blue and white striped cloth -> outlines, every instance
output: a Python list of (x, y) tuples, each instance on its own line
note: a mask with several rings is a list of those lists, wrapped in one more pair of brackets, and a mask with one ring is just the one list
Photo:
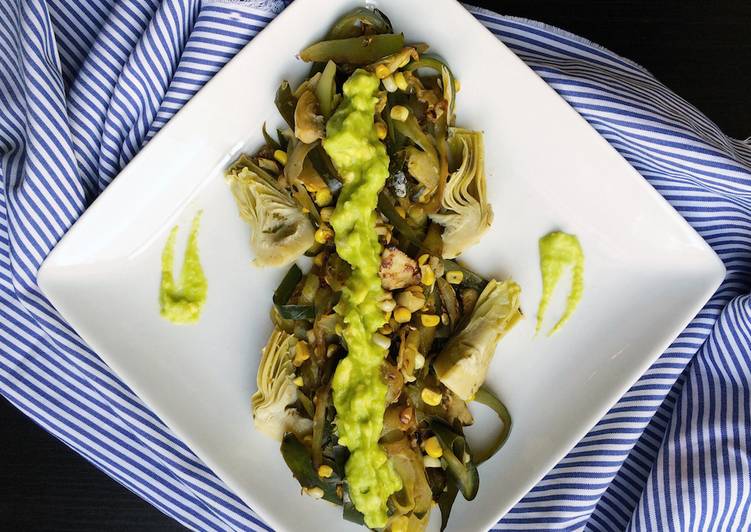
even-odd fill
[[(3, 0), (0, 4), (0, 366), (0, 392), (35, 421), (122, 484), (185, 525), (196, 530), (257, 530), (269, 528), (215, 477), (91, 351), (40, 294), (36, 284), (37, 268), (64, 232), (125, 165), (193, 94), (286, 5), (282, 1), (182, 0)], [(636, 65), (608, 51), (559, 30), (470, 8), (474, 14), (581, 113), (702, 235), (726, 263), (728, 277), (714, 297), (673, 344), (592, 431), (497, 525), (498, 529), (637, 530), (751, 530), (751, 300), (751, 144), (726, 137), (714, 124)]]

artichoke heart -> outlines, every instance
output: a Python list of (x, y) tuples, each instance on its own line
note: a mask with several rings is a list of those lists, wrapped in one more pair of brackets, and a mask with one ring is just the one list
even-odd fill
[(244, 220), (251, 226), (252, 232), (250, 244), (255, 255), (254, 264), (260, 267), (289, 265), (314, 244), (314, 227), (308, 218), (289, 195), (274, 184), (272, 178), (268, 176), (247, 157), (243, 156), (230, 168), (226, 175), (237, 204), (240, 216)]
[(484, 164), (483, 133), (456, 128), (452, 128), (449, 141), (453, 148), (461, 149), (462, 156), (461, 164), (451, 176), (446, 184), (439, 213), (430, 215), (433, 221), (444, 226), (442, 258), (451, 259), (456, 257), (469, 247), (477, 243), (492, 223), (493, 215), (492, 209), (487, 200), (486, 187), (486, 178)]
[(512, 281), (499, 282), (491, 279), (480, 296), (466, 327), (449, 341), (437, 358), (434, 367), (440, 381), (463, 400), (471, 400), (486, 378), (488, 368), (494, 354), (497, 343), (516, 323), (521, 317), (520, 307), (520, 286)]
[(301, 437), (312, 431), (312, 421), (299, 415), (296, 409), (289, 407), (298, 399), (298, 387), (293, 383), (294, 368), (292, 362), (292, 351), (296, 342), (294, 336), (279, 329), (275, 328), (263, 352), (257, 375), (257, 390), (251, 398), (254, 422), (257, 429), (273, 439), (280, 441), (285, 433), (292, 432)]

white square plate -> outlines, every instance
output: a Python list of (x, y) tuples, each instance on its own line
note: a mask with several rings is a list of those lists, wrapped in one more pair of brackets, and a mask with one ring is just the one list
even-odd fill
[[(669, 205), (576, 112), (454, 0), (380, 0), (376, 3), (411, 41), (425, 41), (448, 61), (462, 83), (456, 123), (486, 133), (488, 190), (496, 215), (492, 230), (463, 259), (486, 276), (513, 277), (523, 287), (522, 305), (528, 316), (500, 344), (487, 381), (508, 405), (515, 424), (504, 450), (480, 468), (481, 489), (471, 504), (458, 498), (450, 522), (452, 530), (484, 530), (491, 526), (548, 471), (637, 379), (710, 297), (724, 276), (723, 265), (707, 245)], [(298, 82), (309, 68), (294, 57), (300, 49), (322, 36), (339, 15), (360, 3), (354, 0), (298, 0), (269, 25), (196, 95), (137, 156), (67, 234), (44, 263), (38, 279), (44, 293), (89, 344), (229, 486), (278, 530), (353, 530), (334, 506), (299, 496), (299, 488), (280, 456), (278, 445), (253, 429), (249, 399), (254, 389), (259, 352), (271, 328), (268, 314), (272, 292), (284, 270), (253, 268), (248, 243), (249, 229), (240, 219), (221, 172), (243, 149), (253, 150), (261, 144), (260, 124), (280, 122), (272, 100), (282, 78)], [(567, 326), (553, 338), (534, 337), (534, 313), (541, 291), (537, 244), (540, 236), (559, 228), (578, 235), (586, 254), (585, 298)], [(193, 214), (203, 208), (200, 254), (209, 280), (208, 298), (200, 324), (175, 327), (159, 317), (160, 254), (170, 227), (180, 223), (179, 240), (184, 241)], [(551, 320), (560, 308), (550, 308)]]

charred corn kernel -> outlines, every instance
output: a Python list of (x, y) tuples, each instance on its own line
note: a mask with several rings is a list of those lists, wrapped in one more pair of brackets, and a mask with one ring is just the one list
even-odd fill
[(426, 286), (432, 286), (435, 281), (435, 276), (432, 268), (428, 265), (423, 265), (420, 267), (421, 273), (421, 282)]
[(440, 459), (431, 457), (432, 456), (424, 455), (423, 458), (423, 464), (425, 468), (441, 468), (442, 466)]
[(454, 81), (454, 88), (455, 92), (459, 92), (461, 89), (461, 84), (459, 79), (455, 78)]
[(315, 201), (318, 206), (324, 207), (330, 204), (333, 198), (332, 191), (327, 187), (317, 191), (315, 194)]
[(384, 64), (380, 64), (376, 66), (375, 71), (376, 76), (380, 79), (382, 79), (386, 78), (391, 75), (391, 72), (388, 67), (387, 68)]
[(425, 358), (422, 354), (418, 353), (415, 355), (415, 359), (414, 366), (415, 364), (415, 369), (418, 370), (423, 368), (425, 363)]
[(283, 165), (283, 166), (287, 164), (288, 157), (286, 152), (282, 150), (278, 149), (274, 151), (273, 155), (276, 160), (281, 164)]
[(442, 394), (440, 392), (426, 386), (421, 392), (421, 397), (424, 403), (430, 406), (438, 406), (441, 402), (442, 398)]
[(316, 486), (316, 487), (307, 488), (303, 488), (303, 491), (308, 495), (314, 498), (315, 499), (320, 499), (323, 497), (324, 493), (322, 488)]
[(323, 266), (325, 257), (325, 252), (320, 252), (322, 253), (319, 253), (314, 257), (313, 262), (316, 266), (321, 267)]
[(405, 289), (405, 291), (407, 291), (411, 293), (417, 297), (423, 297), (424, 299), (424, 290), (421, 286), (417, 285), (413, 285)]
[(439, 316), (432, 314), (421, 314), (421, 320), (422, 324), (426, 327), (436, 327), (441, 321)]
[(438, 459), (443, 455), (443, 451), (439, 441), (436, 436), (433, 436), (424, 441), (424, 448), (428, 456), (432, 458)]
[(394, 80), (393, 76), (389, 75), (388, 76), (382, 79), (382, 81), (383, 85), (387, 92), (392, 93), (397, 91), (397, 86)]
[(418, 259), (418, 264), (421, 266), (427, 263), (430, 257), (430, 255), (428, 254), (422, 254)]
[(464, 275), (462, 271), (450, 271), (445, 274), (446, 280), (451, 284), (461, 284), (463, 280)]
[(320, 214), (322, 221), (327, 222), (329, 222), (332, 215), (334, 211), (334, 207), (325, 207), (320, 210)]
[(390, 528), (391, 532), (408, 532), (409, 526), (409, 518), (405, 515), (400, 515), (392, 518)]
[(408, 91), (408, 84), (404, 75), (402, 72), (396, 72), (393, 76), (394, 81), (398, 89), (402, 91)]
[(393, 316), (397, 323), (408, 323), (411, 319), (411, 312), (407, 308), (399, 306), (394, 309)]
[(319, 467), (317, 472), (319, 477), (324, 478), (328, 478), (332, 475), (333, 471), (333, 468), (328, 465), (324, 464), (320, 466)]
[(388, 335), (393, 333), (393, 329), (391, 327), (387, 322), (386, 324), (382, 326), (379, 330), (379, 333), (384, 335)]
[(381, 140), (385, 139), (388, 133), (388, 129), (386, 125), (382, 122), (376, 122), (375, 124), (375, 128), (377, 136), (377, 137)]
[(382, 334), (378, 333), (374, 333), (372, 336), (372, 342), (383, 349), (387, 349), (390, 347), (391, 341), (390, 339)]
[(395, 120), (404, 122), (408, 118), (409, 114), (409, 110), (405, 107), (400, 105), (397, 105), (391, 108), (390, 117)]
[(304, 341), (298, 341), (295, 346), (295, 355), (293, 359), (293, 366), (297, 367), (301, 366), (304, 362), (310, 358), (310, 348), (308, 343)]
[(301, 387), (305, 384), (304, 383), (302, 376), (299, 376), (294, 379), (293, 378), (293, 382), (297, 387)]
[(329, 226), (322, 224), (316, 231), (314, 237), (315, 241), (320, 244), (324, 244), (333, 238), (334, 234), (333, 230)]

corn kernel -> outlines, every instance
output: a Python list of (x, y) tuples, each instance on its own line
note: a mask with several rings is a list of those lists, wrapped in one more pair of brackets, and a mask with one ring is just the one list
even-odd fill
[(382, 79), (382, 81), (383, 85), (387, 92), (391, 93), (396, 92), (398, 87), (397, 86), (394, 80), (393, 76), (390, 75)]
[(325, 257), (325, 252), (320, 252), (322, 253), (319, 253), (314, 257), (313, 262), (316, 266), (321, 267), (323, 266)]
[(408, 323), (411, 319), (411, 312), (407, 308), (399, 306), (393, 311), (393, 316), (397, 323)]
[(432, 269), (429, 265), (423, 265), (420, 267), (421, 273), (421, 282), (426, 286), (432, 286), (435, 281), (435, 277), (434, 273)]
[(317, 191), (315, 194), (315, 201), (318, 206), (324, 207), (330, 204), (333, 198), (332, 191), (327, 187)]
[(332, 467), (328, 465), (324, 464), (320, 466), (319, 467), (317, 472), (319, 477), (324, 478), (328, 478), (332, 475), (333, 471)]
[(390, 69), (383, 64), (380, 64), (376, 66), (375, 71), (376, 76), (380, 79), (383, 79), (391, 75), (391, 73)]
[(375, 128), (378, 139), (381, 140), (385, 139), (388, 133), (388, 129), (386, 125), (382, 122), (376, 122), (375, 124)]
[(323, 497), (324, 493), (322, 488), (315, 486), (316, 487), (307, 488), (303, 488), (303, 491), (308, 495), (314, 498), (315, 499), (320, 499)]
[(441, 468), (442, 466), (440, 459), (431, 457), (427, 455), (423, 455), (423, 466), (426, 468)]
[(405, 122), (409, 115), (409, 111), (405, 106), (397, 105), (391, 108), (390, 117), (395, 120)]
[(329, 226), (322, 224), (316, 231), (314, 237), (315, 241), (320, 244), (324, 244), (330, 240), (334, 235), (333, 230)]
[(396, 72), (393, 76), (395, 84), (399, 90), (407, 92), (408, 88), (408, 84), (404, 75), (402, 72)]
[(438, 406), (441, 402), (442, 398), (442, 394), (438, 391), (425, 386), (421, 392), (421, 397), (424, 403), (430, 406)]
[(302, 376), (299, 376), (294, 379), (293, 378), (293, 382), (297, 387), (301, 387), (305, 384), (304, 383)]
[(374, 333), (372, 336), (372, 342), (383, 349), (387, 349), (390, 347), (391, 341), (390, 339), (382, 334), (378, 333)]
[(439, 441), (436, 436), (433, 436), (424, 441), (424, 447), (426, 454), (432, 458), (439, 458), (443, 455), (443, 451)]
[(273, 155), (276, 160), (281, 164), (284, 166), (287, 164), (288, 157), (286, 152), (282, 150), (278, 149), (274, 151)]
[(391, 532), (407, 532), (409, 528), (409, 518), (405, 515), (400, 515), (392, 518), (391, 522), (390, 527)]
[(297, 367), (301, 366), (304, 362), (310, 358), (310, 349), (308, 343), (304, 341), (298, 341), (295, 347), (295, 355), (293, 359), (293, 366)]
[(322, 221), (327, 222), (329, 222), (332, 215), (334, 211), (334, 207), (325, 207), (320, 210), (320, 214)]
[(410, 206), (407, 214), (410, 220), (417, 225), (421, 225), (425, 222), (427, 217), (425, 212), (424, 207), (414, 204)]
[(421, 314), (421, 320), (422, 324), (426, 327), (431, 327), (429, 328), (436, 327), (440, 322), (440, 317), (436, 315), (432, 314)]
[(418, 259), (418, 264), (421, 266), (427, 263), (430, 257), (430, 255), (428, 254), (422, 254)]
[(464, 275), (462, 271), (450, 271), (445, 274), (446, 280), (451, 284), (461, 284), (463, 280)]
[(459, 92), (461, 89), (461, 84), (459, 79), (455, 78), (454, 81), (454, 90), (455, 92)]
[(379, 303), (379, 307), (382, 311), (386, 312), (390, 312), (394, 310), (396, 306), (396, 302), (394, 299), (390, 298)]

